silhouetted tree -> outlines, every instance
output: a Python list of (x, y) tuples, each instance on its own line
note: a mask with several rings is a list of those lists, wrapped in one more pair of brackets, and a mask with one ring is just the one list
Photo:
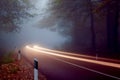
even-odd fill
[[(71, 31), (70, 35), (71, 35), (73, 39), (71, 45), (72, 43), (72, 47), (71, 48), (75, 50), (79, 50), (81, 51), (84, 46), (90, 46), (93, 49), (91, 50), (95, 50), (96, 48), (96, 47), (103, 52), (107, 50), (108, 48), (108, 52), (118, 52), (119, 50), (119, 43), (118, 39), (119, 37), (118, 33), (119, 25), (119, 21), (120, 1), (118, 0), (68, 0), (53, 0), (54, 2), (54, 7), (52, 7), (53, 11), (54, 11), (53, 14), (57, 15), (58, 18), (61, 18), (61, 16), (64, 20), (73, 22), (73, 28), (72, 26)], [(85, 42), (90, 45), (85, 45), (84, 42)], [(96, 44), (96, 43), (98, 43), (98, 48)], [(105, 42), (100, 42), (102, 40)], [(91, 43), (91, 44), (88, 43), (92, 42)], [(89, 29), (88, 27), (89, 24)], [(91, 42), (86, 42), (89, 41)], [(67, 28), (69, 28), (68, 26)], [(86, 48), (85, 50), (87, 50)], [(100, 44), (101, 43), (103, 44)]]
[(90, 16), (90, 22), (91, 34), (92, 38), (91, 39), (91, 44), (92, 42), (91, 46), (92, 44), (92, 50), (95, 51), (96, 51), (96, 37), (95, 30), (94, 26), (95, 28), (94, 23), (94, 17), (93, 6), (93, 2), (90, 0), (88, 0), (88, 3), (89, 7), (88, 5), (89, 9), (89, 13), (88, 13)]
[(114, 0), (112, 1), (108, 4), (107, 5), (107, 29), (108, 43), (108, 48), (110, 52), (118, 52), (118, 49), (119, 45), (118, 47), (119, 43), (118, 38), (118, 34), (119, 20), (119, 9), (120, 5), (119, 7), (120, 1), (118, 0)]
[[(89, 0), (68, 0), (70, 1), (66, 0), (54, 0), (54, 7), (52, 8), (55, 12), (53, 13), (55, 14), (59, 17), (61, 17), (65, 20), (66, 20), (70, 21), (69, 20), (73, 22), (73, 26), (71, 30), (73, 32), (69, 34), (72, 35), (73, 40), (72, 43), (73, 44), (72, 47), (73, 45), (72, 49), (79, 50), (80, 50), (80, 46), (81, 47), (83, 48), (84, 44), (83, 46), (84, 42), (83, 44), (84, 41), (88, 41), (87, 43), (91, 41), (91, 44), (88, 45), (91, 46), (92, 51), (93, 50), (95, 50), (95, 44), (96, 46), (95, 41), (96, 41), (94, 28), (94, 20), (93, 5), (93, 1)], [(84, 35), (88, 34), (92, 37), (88, 37)], [(90, 26), (89, 27), (88, 29), (86, 26)], [(85, 27), (86, 27), (86, 32), (85, 31)]]
[(120, 9), (119, 11), (120, 7), (120, 1), (118, 0), (102, 0), (100, 5), (96, 8), (96, 12), (100, 12), (101, 10), (106, 9), (106, 12), (103, 12), (107, 14), (105, 15), (102, 13), (102, 15), (107, 16), (106, 17), (106, 23), (107, 21), (106, 25), (107, 23), (107, 44), (108, 52), (113, 52), (111, 53), (115, 52), (119, 52), (119, 38), (118, 40), (119, 36), (118, 32), (119, 30), (119, 13)]
[(18, 31), (20, 27), (17, 25), (20, 21), (20, 19), (24, 17), (24, 18), (29, 15), (26, 10), (27, 7), (28, 9), (28, 4), (24, 2), (26, 1), (26, 2), (29, 0), (1, 0), (0, 3), (0, 30), (7, 31), (7, 32)]

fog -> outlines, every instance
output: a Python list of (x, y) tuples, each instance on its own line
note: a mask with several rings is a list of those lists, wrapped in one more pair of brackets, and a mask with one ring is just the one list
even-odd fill
[[(50, 5), (50, 0), (30, 0), (30, 2), (34, 7), (26, 11), (28, 11), (31, 15), (35, 15), (33, 17), (29, 17), (25, 19), (21, 18), (21, 19), (23, 23), (18, 25), (21, 27), (21, 28), (19, 32), (9, 32), (7, 33), (3, 31), (0, 32), (0, 37), (1, 35), (0, 39), (1, 47), (9, 48), (22, 47), (28, 44), (35, 44), (45, 47), (52, 48), (59, 47), (59, 49), (62, 45), (63, 44), (68, 40), (67, 37), (62, 36), (58, 31), (54, 31), (49, 28), (49, 25), (44, 25), (41, 23), (44, 19), (48, 19), (51, 13), (49, 9)], [(51, 25), (54, 27), (56, 27), (56, 23), (55, 25)], [(49, 20), (53, 20), (51, 19), (49, 19)], [(42, 27), (44, 26), (45, 28)], [(23, 4), (22, 2), (21, 4)]]

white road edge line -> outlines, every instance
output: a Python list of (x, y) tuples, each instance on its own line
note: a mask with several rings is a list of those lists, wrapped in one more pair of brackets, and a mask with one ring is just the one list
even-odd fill
[[(96, 73), (109, 77), (119, 80), (120, 80), (120, 78), (115, 76), (110, 75), (99, 71), (92, 69), (82, 66), (76, 64), (63, 60), (55, 58), (53, 59), (55, 59), (62, 62), (75, 66), (80, 68), (83, 69)], [(52, 56), (52, 58), (53, 58), (53, 57)]]
[[(82, 66), (76, 64), (66, 61), (59, 59), (53, 58), (55, 59), (62, 62), (73, 65), (74, 66), (79, 67), (79, 68), (87, 70), (93, 72), (103, 75), (109, 77), (119, 80), (120, 80), (120, 78), (115, 76), (110, 75), (99, 71), (92, 69)], [(42, 52), (48, 54), (50, 52), (41, 51), (36, 49), (30, 48), (28, 45), (27, 48), (34, 50), (38, 52)], [(54, 54), (55, 57), (57, 54)], [(52, 53), (51, 55), (53, 55)], [(64, 58), (65, 58), (65, 57), (64, 56)]]

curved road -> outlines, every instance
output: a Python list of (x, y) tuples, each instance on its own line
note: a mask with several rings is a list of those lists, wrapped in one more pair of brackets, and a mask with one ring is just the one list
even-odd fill
[(49, 80), (120, 80), (120, 61), (118, 60), (107, 59), (103, 58), (99, 58), (90, 56), (80, 55), (75, 55), (71, 53), (62, 52), (58, 51), (51, 50), (37, 47), (26, 47), (28, 48), (24, 48), (23, 52), (22, 56), (23, 54), (32, 64), (34, 58), (37, 58), (39, 63), (39, 71), (43, 73), (47, 78)]

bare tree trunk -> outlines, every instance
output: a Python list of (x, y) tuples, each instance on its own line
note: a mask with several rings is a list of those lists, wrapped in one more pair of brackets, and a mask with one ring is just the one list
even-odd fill
[(96, 51), (96, 38), (94, 26), (94, 17), (93, 8), (92, 1), (90, 0), (88, 0), (88, 2), (90, 6), (90, 12), (89, 10), (90, 18), (90, 22), (91, 34), (91, 42), (92, 50), (95, 51)]
[(111, 52), (114, 53), (112, 52), (118, 53), (118, 42), (119, 44), (118, 37), (118, 33), (119, 21), (118, 23), (119, 19), (119, 3), (120, 1), (118, 0), (113, 1), (111, 4), (108, 5), (107, 12), (107, 37), (108, 45), (107, 43), (109, 52)]

